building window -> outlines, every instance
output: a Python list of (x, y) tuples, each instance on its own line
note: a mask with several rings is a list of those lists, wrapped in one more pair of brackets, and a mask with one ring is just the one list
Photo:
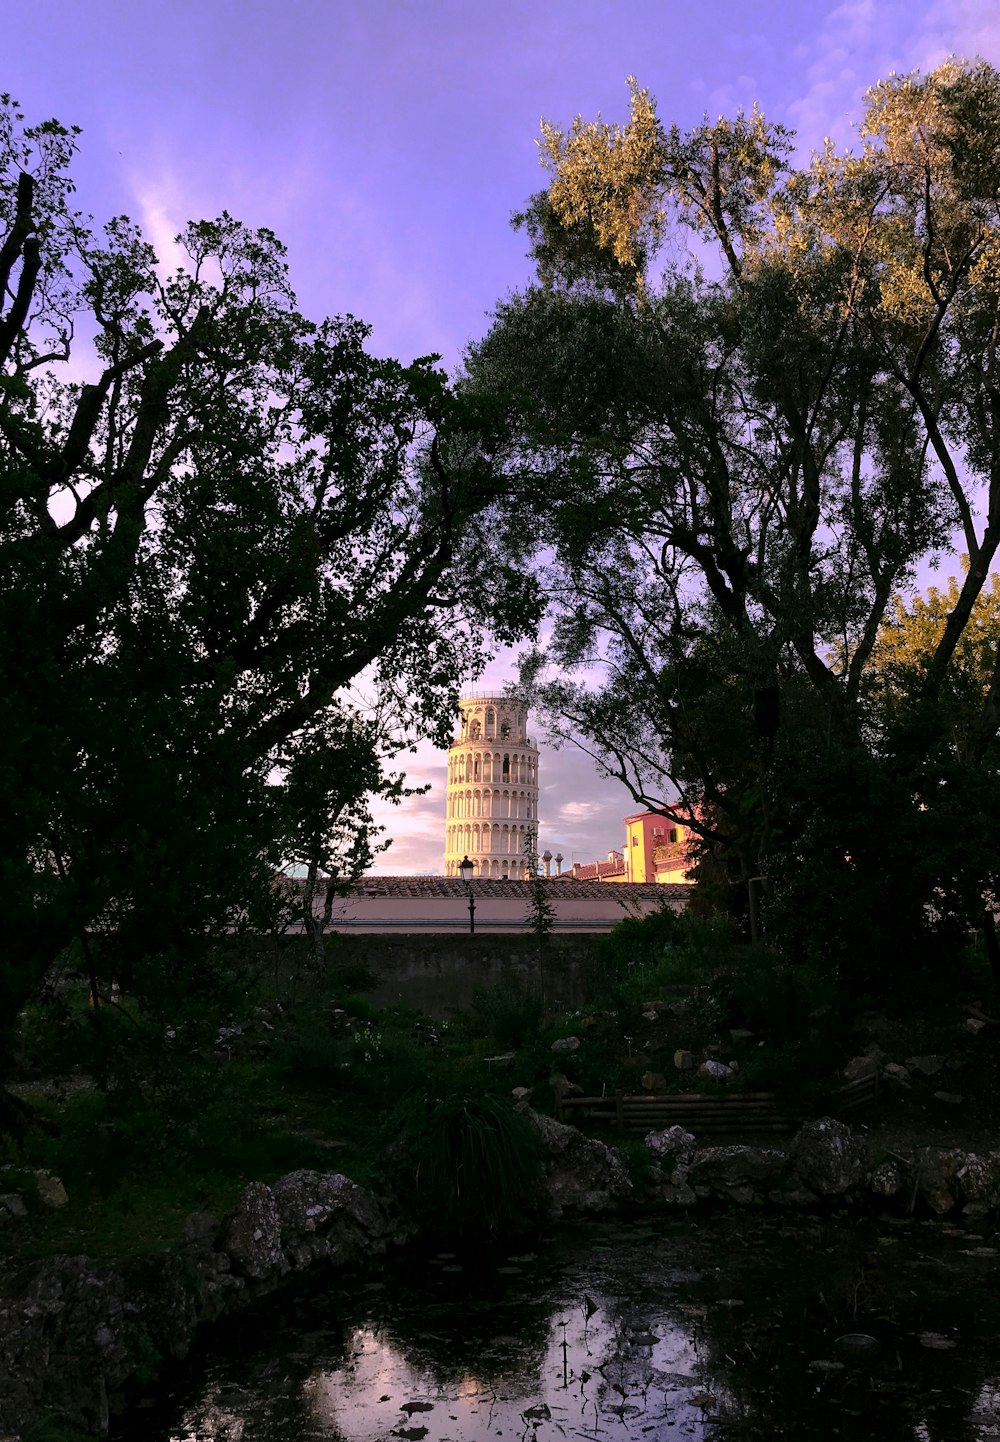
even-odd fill
[(672, 843), (676, 843), (678, 840), (678, 833), (677, 828), (671, 828), (669, 835), (669, 841)]
[(638, 845), (638, 837), (633, 835), (631, 842), (632, 846), (634, 847)]

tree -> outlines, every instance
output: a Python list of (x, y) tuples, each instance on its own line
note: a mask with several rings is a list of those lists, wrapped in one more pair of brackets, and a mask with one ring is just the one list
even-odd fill
[(525, 872), (529, 883), (529, 898), (525, 921), (529, 929), (533, 933), (538, 950), (539, 974), (539, 994), (543, 1015), (546, 1007), (545, 957), (549, 942), (556, 923), (556, 913), (548, 892), (547, 881), (540, 873), (536, 834), (532, 829), (527, 834), (524, 845)]
[[(949, 63), (927, 76), (894, 77), (870, 90), (860, 153), (823, 150), (805, 169), (789, 169), (790, 134), (755, 111), (686, 132), (662, 127), (649, 94), (631, 81), (631, 119), (622, 127), (577, 119), (569, 130), (543, 125), (542, 158), (551, 182), (517, 219), (531, 238), (540, 283), (498, 306), (492, 331), (468, 354), (468, 388), (500, 399), (508, 414), (507, 473), (526, 498), (542, 497), (533, 526), (509, 527), (506, 544), (524, 567), (547, 550), (543, 581), (556, 613), (552, 643), (528, 667), (535, 694), (643, 804), (673, 814), (665, 798), (679, 793), (685, 811), (698, 807), (706, 845), (723, 852), (745, 888), (762, 876), (772, 928), (792, 950), (823, 954), (833, 969), (875, 976), (889, 954), (916, 957), (957, 936), (994, 887), (996, 860), (930, 844), (960, 788), (938, 706), (1000, 542), (1000, 393), (995, 386), (1000, 310), (1000, 77), (988, 65)], [(874, 650), (896, 595), (953, 527), (962, 533), (970, 564), (904, 719), (879, 708)], [(1000, 654), (995, 649), (976, 717), (978, 778), (995, 790), (994, 744), (1000, 719)], [(881, 893), (857, 867), (860, 854), (877, 859)], [(564, 679), (578, 667), (593, 668), (586, 685)], [(856, 928), (836, 924), (857, 898)], [(805, 911), (799, 877), (812, 887)]]
[[(401, 794), (383, 762), (424, 733), (446, 738), (462, 674), (474, 665), (489, 618), (474, 611), (479, 589), (465, 588), (456, 544), (465, 524), (492, 496), (489, 428), (475, 399), (457, 396), (429, 357), (405, 366), (367, 353), (368, 328), (348, 315), (313, 323), (296, 310), (283, 247), (269, 230), (249, 230), (227, 215), (189, 225), (178, 239), (182, 264), (167, 276), (136, 226), (117, 216), (100, 231), (70, 205), (77, 132), (52, 121), (26, 128), (15, 102), (0, 101), (0, 688), (0, 881), (4, 897), (0, 1030), (8, 1028), (58, 953), (76, 940), (120, 966), (192, 946), (200, 938), (269, 923), (279, 902), (272, 877), (307, 834), (322, 849), (346, 827), (348, 870), (367, 858), (365, 794)], [(391, 725), (371, 725), (351, 688), (360, 677)], [(497, 634), (515, 635), (527, 613), (501, 595)]]

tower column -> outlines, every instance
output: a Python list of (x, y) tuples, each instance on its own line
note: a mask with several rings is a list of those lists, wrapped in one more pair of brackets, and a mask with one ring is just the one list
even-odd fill
[[(446, 817), (505, 819), (507, 835), (499, 840), (503, 853), (509, 857), (500, 874), (516, 877), (524, 876), (523, 858), (519, 853), (529, 829), (535, 832), (537, 841), (538, 814), (537, 749), (527, 733), (528, 712), (525, 706), (500, 695), (468, 696), (460, 701), (459, 729), (448, 753)], [(457, 876), (460, 863), (466, 855), (474, 863), (476, 876), (496, 875), (496, 837), (490, 826), (446, 825), (445, 875)]]

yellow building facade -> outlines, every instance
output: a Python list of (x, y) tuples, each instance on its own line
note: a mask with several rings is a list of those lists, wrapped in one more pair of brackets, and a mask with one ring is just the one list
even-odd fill
[(528, 708), (506, 697), (494, 695), (471, 696), (461, 699), (459, 732), (448, 753), (445, 876), (456, 876), (464, 856), (474, 863), (476, 877), (497, 879), (526, 877), (526, 845), (530, 833), (538, 841), (538, 751), (527, 732)]
[(689, 879), (686, 874), (692, 863), (689, 854), (690, 829), (657, 813), (646, 811), (625, 817), (626, 837), (624, 855), (625, 864), (622, 879), (630, 882), (687, 883)]

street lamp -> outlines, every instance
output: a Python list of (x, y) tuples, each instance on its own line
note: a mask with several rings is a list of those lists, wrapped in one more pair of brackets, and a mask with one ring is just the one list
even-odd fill
[(474, 871), (474, 864), (466, 855), (458, 866), (458, 870), (468, 894), (470, 929), (470, 935), (475, 935), (475, 900), (471, 887), (471, 883)]

